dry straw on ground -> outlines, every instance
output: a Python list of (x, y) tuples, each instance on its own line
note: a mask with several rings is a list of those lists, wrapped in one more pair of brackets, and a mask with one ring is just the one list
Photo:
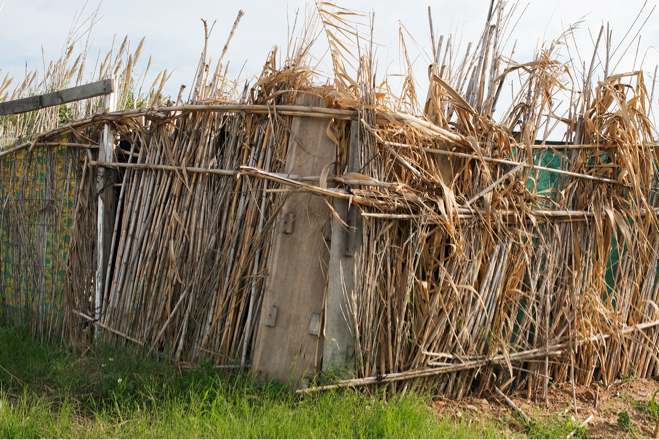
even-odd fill
[[(348, 198), (363, 214), (363, 247), (355, 261), (358, 276), (346, 312), (355, 338), (356, 378), (333, 386), (389, 384), (395, 392), (416, 386), (459, 398), (470, 390), (515, 389), (546, 397), (549, 380), (586, 384), (601, 379), (605, 384), (631, 372), (639, 378), (656, 374), (659, 315), (656, 130), (650, 118), (652, 98), (642, 72), (610, 73), (611, 34), (602, 28), (589, 65), (561, 63), (558, 50), (569, 46), (571, 30), (540, 48), (534, 59), (518, 65), (502, 53), (515, 10), (495, 1), (480, 40), (460, 54), (454, 38), (438, 39), (429, 71), (430, 87), (424, 100), (416, 91), (410, 64), (398, 96), (376, 78), (372, 39), (364, 41), (356, 23), (365, 17), (319, 1), (317, 21), (308, 23), (282, 67), (274, 49), (254, 85), (241, 91), (227, 77), (222, 59), (213, 70), (205, 47), (188, 104), (156, 105), (162, 82), (155, 84), (148, 107), (92, 116), (91, 110), (75, 113), (76, 122), (36, 125), (28, 133), (13, 121), (16, 141), (2, 144), (24, 148), (0, 158), (17, 179), (42, 156), (64, 150), (68, 176), (53, 206), (42, 203), (38, 216), (54, 212), (48, 231), (66, 214), (57, 206), (73, 200), (70, 244), (57, 244), (58, 269), (66, 267), (66, 281), (53, 282), (45, 297), (15, 281), (24, 274), (36, 285), (43, 279), (44, 256), (30, 246), (43, 243), (39, 230), (9, 232), (13, 224), (27, 224), (28, 199), (3, 190), (3, 234), (11, 234), (11, 249), (35, 258), (25, 269), (3, 266), (3, 304), (10, 314), (28, 310), (38, 334), (44, 334), (43, 301), (66, 288), (67, 298), (50, 300), (61, 308), (47, 324), (65, 318), (61, 333), (72, 339), (80, 338), (80, 319), (73, 310), (92, 316), (100, 305), (106, 339), (161, 351), (191, 363), (208, 356), (219, 365), (246, 364), (258, 317), (273, 222), (288, 191), (304, 191), (327, 198)], [(93, 150), (37, 144), (66, 134), (77, 143), (89, 144), (104, 123), (111, 123), (127, 147), (118, 169), (118, 208), (102, 305), (90, 303), (95, 267), (95, 172), (107, 165), (95, 159)], [(347, 166), (348, 119), (359, 120), (359, 173), (343, 180), (361, 181), (349, 192), (329, 179), (283, 175), (291, 116), (325, 117), (337, 148), (338, 175)], [(316, 86), (308, 52), (318, 29), (328, 38), (333, 68), (331, 86)], [(294, 105), (301, 92), (324, 95), (327, 108), (301, 108)], [(508, 110), (495, 112), (509, 78), (520, 82)], [(559, 95), (568, 96), (568, 105), (558, 106)], [(546, 141), (550, 135), (563, 139), (560, 145)], [(26, 164), (11, 169), (21, 156)], [(53, 164), (46, 171), (61, 176)], [(29, 185), (15, 181), (22, 192)]]

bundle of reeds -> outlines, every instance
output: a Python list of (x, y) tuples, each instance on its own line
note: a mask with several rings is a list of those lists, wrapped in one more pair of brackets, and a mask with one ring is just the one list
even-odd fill
[[(356, 263), (356, 287), (349, 295), (356, 351), (357, 380), (341, 382), (342, 386), (394, 381), (404, 390), (416, 381), (421, 390), (429, 387), (458, 398), (470, 390), (519, 389), (546, 394), (549, 379), (583, 384), (602, 379), (606, 385), (620, 375), (651, 376), (659, 366), (656, 354), (658, 337), (657, 228), (655, 130), (648, 118), (650, 103), (642, 71), (609, 75), (597, 83), (593, 77), (595, 57), (582, 76), (554, 58), (565, 37), (543, 47), (536, 59), (526, 64), (502, 63), (501, 38), (510, 16), (502, 1), (494, 3), (477, 50), (467, 52), (459, 65), (450, 61), (456, 56), (450, 44), (442, 55), (441, 39), (430, 68), (430, 89), (422, 114), (403, 113), (397, 109), (415, 110), (415, 95), (406, 83), (395, 109), (370, 88), (373, 77), (360, 78), (359, 87), (345, 90), (340, 103), (358, 110), (363, 130), (375, 137), (376, 151), (359, 158), (368, 175), (395, 187), (369, 186), (354, 191), (353, 203), (362, 207), (364, 247)], [(518, 73), (523, 85), (498, 123), (492, 117), (506, 76)], [(566, 116), (555, 116), (555, 95), (560, 88), (573, 94)], [(566, 128), (561, 145), (547, 145), (547, 136), (560, 123)], [(365, 119), (362, 103), (371, 101), (377, 110), (377, 124)], [(361, 72), (368, 71), (371, 61), (362, 55)], [(331, 26), (348, 26), (334, 19)]]

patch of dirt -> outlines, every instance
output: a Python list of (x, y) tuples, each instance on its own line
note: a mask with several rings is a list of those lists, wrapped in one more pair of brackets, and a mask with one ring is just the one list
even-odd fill
[(659, 381), (649, 379), (616, 381), (607, 388), (595, 382), (589, 387), (575, 387), (577, 413), (575, 411), (572, 387), (569, 383), (551, 386), (548, 391), (548, 404), (541, 400), (526, 400), (526, 392), (508, 396), (534, 423), (534, 427), (530, 428), (522, 422), (516, 411), (506, 404), (504, 400), (497, 395), (486, 395), (479, 397), (468, 397), (458, 401), (438, 398), (433, 401), (433, 406), (438, 415), (457, 417), (479, 426), (487, 422), (493, 422), (502, 428), (502, 436), (513, 437), (522, 434), (537, 437), (564, 437), (582, 422), (592, 415), (593, 417), (585, 427), (581, 434), (591, 438), (654, 438), (654, 431), (658, 420), (652, 413), (650, 402), (655, 391), (659, 390)]

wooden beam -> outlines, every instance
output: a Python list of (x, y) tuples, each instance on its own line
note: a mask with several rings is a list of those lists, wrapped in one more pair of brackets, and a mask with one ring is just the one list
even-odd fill
[(110, 78), (101, 81), (85, 85), (62, 90), (55, 92), (7, 102), (0, 103), (0, 116), (27, 112), (44, 108), (95, 97), (110, 94), (114, 92), (113, 82)]

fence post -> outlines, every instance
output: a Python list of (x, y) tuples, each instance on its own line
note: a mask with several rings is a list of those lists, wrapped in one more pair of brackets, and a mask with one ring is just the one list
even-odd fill
[[(104, 310), (103, 300), (106, 268), (108, 264), (109, 244), (108, 236), (112, 228), (111, 208), (113, 192), (113, 185), (112, 170), (99, 166), (96, 170), (96, 188), (98, 199), (97, 230), (97, 267), (95, 279), (95, 320), (99, 323), (103, 316)], [(98, 161), (109, 162), (114, 162), (114, 133), (109, 124), (105, 124), (102, 131), (99, 146)], [(104, 110), (111, 112), (116, 110), (117, 103), (116, 96), (116, 84), (114, 84), (113, 92), (105, 96), (104, 103)], [(114, 78), (110, 76), (110, 80), (114, 82)]]
[[(354, 370), (354, 339), (351, 329), (348, 299), (355, 285), (355, 256), (362, 244), (362, 221), (358, 209), (354, 206), (350, 206), (347, 200), (334, 198), (334, 208), (348, 227), (347, 228), (336, 218), (332, 217), (332, 229), (330, 258), (327, 291), (325, 331), (326, 340), (324, 346), (322, 371), (351, 375)], [(350, 127), (350, 140), (347, 172), (359, 172), (359, 143), (358, 139), (359, 121), (353, 120)]]

